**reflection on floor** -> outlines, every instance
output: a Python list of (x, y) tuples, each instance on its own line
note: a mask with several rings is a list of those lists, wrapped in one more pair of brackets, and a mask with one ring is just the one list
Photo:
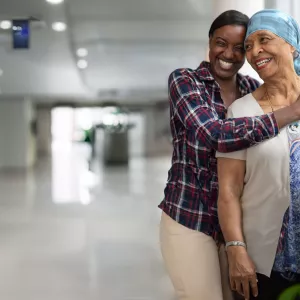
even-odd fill
[(0, 173), (1, 206), (0, 217), (0, 298), (4, 300), (126, 300), (174, 300), (172, 288), (163, 267), (159, 250), (158, 235), (158, 227), (160, 215), (157, 205), (162, 197), (163, 190), (170, 162), (170, 158), (150, 159), (133, 159), (128, 168), (120, 167), (105, 169), (99, 163), (95, 162), (92, 169), (97, 172), (90, 172), (87, 160), (89, 149), (57, 144), (54, 148), (52, 160), (41, 160), (35, 170), (28, 173), (12, 171)]

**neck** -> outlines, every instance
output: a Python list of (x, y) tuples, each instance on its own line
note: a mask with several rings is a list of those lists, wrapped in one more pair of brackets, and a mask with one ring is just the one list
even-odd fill
[(265, 81), (264, 85), (265, 89), (268, 94), (274, 105), (289, 105), (296, 101), (299, 94), (300, 88), (300, 82), (299, 78), (294, 71), (287, 74), (289, 75), (279, 77)]
[(230, 91), (236, 88), (236, 76), (234, 76), (232, 77), (227, 79), (223, 79), (216, 77), (215, 76), (216, 81), (219, 85), (222, 91), (227, 92), (225, 91)]

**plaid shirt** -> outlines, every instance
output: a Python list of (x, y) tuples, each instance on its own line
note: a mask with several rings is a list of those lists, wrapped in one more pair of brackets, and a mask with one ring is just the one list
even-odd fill
[[(165, 196), (159, 207), (168, 215), (179, 223), (191, 229), (203, 232), (218, 239), (220, 229), (217, 214), (218, 183), (217, 172), (217, 161), (215, 155), (216, 150), (220, 152), (230, 152), (245, 149), (277, 135), (279, 130), (273, 113), (258, 117), (229, 119), (225, 120), (226, 109), (221, 98), (220, 88), (210, 72), (210, 64), (203, 61), (197, 70), (185, 69), (176, 69), (169, 78), (170, 122), (173, 139), (173, 148), (172, 165), (168, 173), (167, 185), (164, 191)], [(259, 86), (258, 82), (250, 77), (237, 74), (237, 81), (241, 97), (252, 92)]]

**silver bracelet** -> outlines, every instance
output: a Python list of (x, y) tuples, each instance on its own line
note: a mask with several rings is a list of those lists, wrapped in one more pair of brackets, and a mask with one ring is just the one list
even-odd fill
[(246, 250), (247, 248), (247, 247), (245, 243), (240, 241), (229, 241), (231, 242), (227, 242), (225, 245), (225, 249), (227, 252), (228, 247), (233, 246), (240, 246), (245, 248)]

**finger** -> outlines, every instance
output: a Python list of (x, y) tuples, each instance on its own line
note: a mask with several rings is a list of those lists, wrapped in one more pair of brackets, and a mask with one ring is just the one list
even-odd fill
[(229, 280), (230, 278), (230, 284), (231, 290), (236, 291), (236, 289), (235, 280), (230, 276)]
[(243, 279), (242, 283), (243, 293), (245, 300), (249, 300), (250, 296), (250, 292), (249, 281), (247, 277)]
[(244, 296), (243, 292), (242, 283), (240, 280), (235, 280), (235, 282), (236, 292), (241, 295)]
[(251, 277), (250, 281), (250, 285), (252, 293), (253, 296), (256, 297), (258, 296), (258, 281), (256, 277), (257, 276), (252, 276), (254, 277)]

